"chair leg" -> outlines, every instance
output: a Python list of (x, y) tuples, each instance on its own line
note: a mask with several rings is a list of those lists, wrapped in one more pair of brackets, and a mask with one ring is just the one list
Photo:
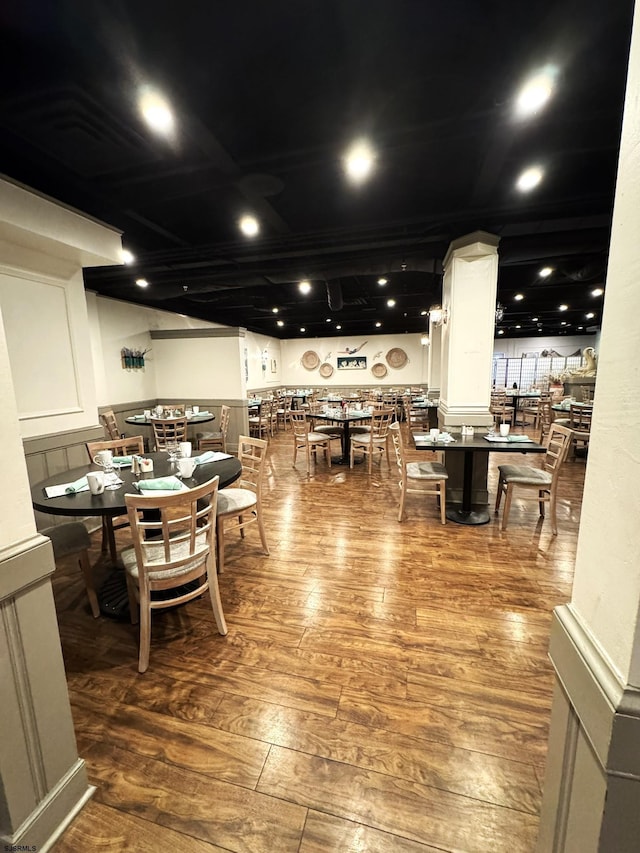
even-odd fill
[(502, 526), (502, 530), (506, 530), (507, 526), (511, 503), (513, 489), (512, 484), (506, 483), (506, 492), (504, 509), (503, 514)]
[(443, 525), (446, 524), (446, 481), (442, 479), (439, 483), (439, 493), (441, 516), (441, 521)]
[(327, 462), (328, 468), (331, 469), (331, 444), (330, 440), (326, 443), (325, 447), (325, 451)]
[(366, 452), (368, 456), (368, 474), (371, 475), (372, 471), (373, 450), (371, 449), (368, 453), (365, 451)]
[(217, 560), (217, 570), (218, 574), (222, 574), (224, 571), (224, 522), (221, 517), (217, 519), (216, 526), (216, 538)]
[(502, 475), (500, 475), (497, 490), (495, 508), (495, 513), (498, 513), (501, 502), (503, 491), (504, 485)]
[(406, 494), (405, 487), (403, 481), (400, 484), (401, 491), (399, 508), (398, 519), (399, 522), (402, 522), (404, 511), (404, 507)]
[(544, 494), (545, 494), (544, 490), (539, 490), (539, 512), (541, 517), (544, 518), (545, 516), (545, 503)]
[(557, 536), (557, 527), (556, 504), (556, 494), (554, 490), (550, 494), (550, 513), (552, 529), (552, 534)]
[(144, 673), (148, 669), (150, 653), (151, 625), (151, 610), (149, 600), (142, 601), (141, 595), (140, 610), (140, 636), (139, 641), (140, 645), (139, 654), (139, 664), (138, 669), (140, 673)]
[(214, 616), (219, 633), (224, 636), (228, 633), (228, 630), (222, 606), (219, 590), (217, 575), (216, 571), (212, 570), (208, 572), (209, 593)]
[(88, 598), (91, 608), (94, 619), (100, 617), (100, 610), (96, 592), (94, 587), (91, 566), (89, 561), (88, 552), (85, 550), (79, 554), (79, 564), (84, 580)]
[(256, 512), (256, 517), (261, 541), (265, 555), (269, 555), (270, 553), (266, 538), (266, 533), (264, 528), (261, 510), (258, 509)]

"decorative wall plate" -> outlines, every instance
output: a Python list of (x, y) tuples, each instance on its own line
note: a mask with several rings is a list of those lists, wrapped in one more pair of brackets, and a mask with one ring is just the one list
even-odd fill
[(381, 362), (374, 365), (371, 369), (373, 376), (377, 378), (384, 378), (387, 374), (387, 369), (385, 365)]
[(320, 359), (318, 355), (315, 351), (306, 351), (301, 358), (301, 362), (304, 367), (309, 370), (313, 370), (317, 368), (320, 363)]
[(398, 369), (404, 367), (408, 360), (406, 352), (400, 348), (393, 348), (387, 353), (386, 357), (387, 363), (393, 368)]
[(323, 363), (320, 367), (319, 371), (320, 375), (324, 378), (328, 378), (332, 376), (334, 370), (333, 366), (328, 363)]

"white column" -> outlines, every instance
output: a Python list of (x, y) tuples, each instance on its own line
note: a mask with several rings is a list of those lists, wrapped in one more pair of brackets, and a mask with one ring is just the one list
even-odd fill
[(451, 243), (444, 261), (443, 306), (447, 316), (442, 328), (442, 375), (439, 418), (443, 428), (456, 431), (463, 424), (487, 427), (492, 421), (489, 410), (497, 286), (498, 262), (497, 245), (500, 238), (478, 230)]
[(430, 343), (428, 355), (428, 364), (427, 381), (429, 392), (429, 397), (435, 399), (440, 397), (441, 383), (442, 347), (443, 343), (442, 336), (442, 327), (434, 323), (430, 316), (429, 323), (429, 335)]
[(638, 452), (640, 336), (637, 325), (640, 314), (640, 243), (638, 239), (638, 213), (640, 203), (640, 9), (636, 5), (614, 209), (594, 411), (579, 534), (572, 602), (555, 610), (550, 653), (557, 674), (538, 851), (605, 851), (631, 853), (640, 850), (640, 608), (640, 456)]

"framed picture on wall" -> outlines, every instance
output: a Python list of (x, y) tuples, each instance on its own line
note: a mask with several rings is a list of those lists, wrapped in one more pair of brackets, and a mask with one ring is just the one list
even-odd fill
[(271, 373), (274, 374), (277, 372), (277, 362), (275, 358), (272, 358), (270, 364), (271, 369)]
[(352, 356), (337, 357), (337, 370), (358, 369), (366, 369), (367, 365), (367, 356), (360, 356), (350, 355)]

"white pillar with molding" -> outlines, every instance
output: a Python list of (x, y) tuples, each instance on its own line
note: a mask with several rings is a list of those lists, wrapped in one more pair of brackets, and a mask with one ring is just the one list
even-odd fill
[(549, 650), (556, 678), (537, 853), (636, 853), (640, 848), (640, 529), (640, 456), (637, 449), (640, 400), (637, 394), (640, 343), (636, 320), (640, 314), (640, 244), (638, 240), (638, 213), (640, 206), (640, 7), (636, 5), (614, 207), (595, 401), (578, 542), (572, 602), (555, 610)]
[(456, 432), (464, 424), (477, 427), (488, 426), (492, 421), (489, 411), (492, 359), (493, 355), (498, 266), (498, 236), (477, 230), (452, 242), (444, 259), (442, 345), (441, 386), (439, 416), (441, 428)]

